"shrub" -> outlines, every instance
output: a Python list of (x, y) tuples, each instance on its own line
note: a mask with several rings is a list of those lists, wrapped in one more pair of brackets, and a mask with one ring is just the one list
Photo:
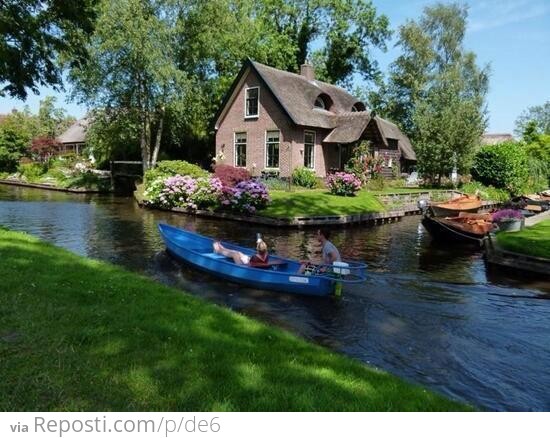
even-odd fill
[(344, 172), (338, 172), (333, 174), (329, 174), (326, 179), (326, 184), (332, 194), (340, 196), (354, 196), (357, 191), (361, 189), (361, 180), (353, 174)]
[(235, 187), (239, 182), (247, 181), (251, 179), (251, 174), (247, 169), (235, 167), (230, 165), (221, 164), (215, 166), (214, 171), (215, 176), (222, 182), (223, 186), (230, 187)]
[(468, 194), (477, 194), (484, 200), (488, 200), (500, 202), (505, 202), (510, 199), (510, 195), (507, 190), (503, 189), (498, 189), (492, 186), (487, 187), (480, 183), (481, 182), (473, 181), (465, 184), (461, 187), (461, 191)]
[(297, 167), (292, 173), (291, 179), (293, 184), (297, 186), (308, 188), (315, 188), (317, 184), (317, 178), (314, 171), (305, 167)]
[(169, 208), (178, 207), (192, 210), (214, 208), (219, 205), (220, 198), (222, 193), (222, 185), (220, 179), (213, 177), (202, 177), (196, 178), (186, 175), (185, 176), (177, 175), (165, 179), (159, 178), (151, 183), (145, 192), (147, 199), (146, 204), (153, 205), (164, 208)]
[(145, 171), (144, 180), (146, 186), (159, 178), (165, 179), (165, 178), (178, 175), (183, 176), (189, 176), (193, 178), (208, 177), (210, 173), (198, 166), (182, 160), (167, 160), (165, 161), (159, 161), (155, 168)]
[(33, 163), (20, 164), (18, 167), (18, 171), (21, 175), (23, 180), (30, 182), (37, 182), (43, 177), (47, 170), (47, 167), (43, 164), (32, 162)]
[(528, 175), (528, 170), (527, 153), (517, 142), (505, 142), (500, 144), (484, 146), (475, 156), (472, 171), (472, 175), (474, 179), (486, 185), (492, 185), (497, 188), (504, 188), (512, 194), (517, 194), (521, 192), (523, 186), (527, 183)]
[(365, 187), (369, 190), (376, 191), (380, 191), (384, 189), (386, 184), (386, 180), (385, 179), (382, 175), (378, 174), (373, 176), (370, 180), (369, 179), (365, 185)]
[(235, 187), (225, 187), (222, 202), (222, 208), (227, 208), (237, 212), (251, 214), (266, 207), (270, 200), (266, 186), (260, 182), (255, 180), (240, 181)]
[(274, 190), (287, 190), (289, 189), (289, 185), (288, 181), (275, 177), (270, 177), (268, 178), (262, 178), (261, 181), (266, 187), (269, 191)]
[(366, 184), (368, 180), (381, 174), (383, 164), (385, 160), (381, 157), (375, 157), (370, 154), (370, 143), (367, 141), (363, 141), (353, 149), (353, 154), (346, 165), (346, 171), (353, 174), (361, 180), (362, 184)]

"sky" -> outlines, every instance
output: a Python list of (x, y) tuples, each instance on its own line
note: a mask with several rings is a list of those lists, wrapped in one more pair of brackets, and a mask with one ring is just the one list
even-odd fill
[[(489, 114), (489, 125), (487, 131), (493, 133), (512, 133), (517, 116), (528, 107), (542, 104), (550, 99), (550, 0), (485, 0), (479, 1), (469, 0), (468, 25), (465, 40), (465, 48), (477, 53), (479, 65), (491, 64), (490, 88), (487, 99)], [(392, 29), (396, 29), (408, 19), (417, 19), (422, 13), (424, 7), (435, 3), (435, 0), (372, 0), (378, 12), (387, 15)], [(58, 93), (49, 88), (40, 88), (40, 95), (29, 94), (26, 102), (8, 98), (0, 98), (0, 113), (7, 113), (13, 108), (22, 109), (27, 104), (32, 112), (37, 112), (39, 101), (50, 94), (57, 97), (58, 105), (65, 108), (68, 114), (80, 118), (86, 113), (86, 107), (67, 101), (67, 93)], [(389, 64), (401, 53), (394, 47), (395, 39), (388, 44), (388, 51), (384, 53), (375, 50), (374, 55), (380, 65), (382, 72), (386, 72)]]

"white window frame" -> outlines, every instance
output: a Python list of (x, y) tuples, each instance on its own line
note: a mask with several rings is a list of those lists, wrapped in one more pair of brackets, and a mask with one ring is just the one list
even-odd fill
[[(281, 152), (281, 131), (278, 129), (270, 129), (265, 131), (264, 150), (264, 168), (267, 170), (280, 170)], [(278, 132), (279, 138), (279, 166), (277, 167), (268, 167), (268, 159), (267, 155), (268, 151), (268, 132)]]
[[(234, 166), (237, 167), (246, 168), (246, 164), (245, 166), (239, 166), (237, 162), (237, 135), (244, 134), (245, 138), (245, 150), (247, 149), (248, 145), (248, 136), (246, 131), (237, 131), (239, 132), (234, 132)], [(247, 160), (247, 154), (245, 151), (245, 163)]]
[[(311, 130), (305, 130), (304, 133), (304, 167), (314, 170), (316, 169), (315, 164), (315, 156), (316, 136), (316, 132)], [(309, 135), (307, 134), (312, 134), (313, 136), (312, 151), (312, 167), (309, 167), (305, 166), (306, 152), (306, 135)]]
[[(244, 118), (247, 119), (254, 119), (259, 117), (260, 113), (260, 88), (259, 86), (255, 86), (253, 87), (247, 87), (245, 90), (244, 101)], [(258, 93), (257, 94), (257, 114), (253, 115), (247, 115), (247, 106), (248, 94), (249, 90), (253, 90), (251, 89), (257, 89)]]

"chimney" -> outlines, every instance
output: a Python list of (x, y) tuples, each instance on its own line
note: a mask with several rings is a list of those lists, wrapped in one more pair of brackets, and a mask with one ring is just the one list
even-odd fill
[(306, 63), (302, 65), (301, 64), (300, 74), (306, 78), (307, 80), (311, 81), (315, 80), (315, 74), (313, 66), (310, 64)]

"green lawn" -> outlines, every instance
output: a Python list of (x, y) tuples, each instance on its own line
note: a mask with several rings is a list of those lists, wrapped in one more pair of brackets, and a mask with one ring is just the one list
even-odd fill
[(511, 251), (550, 259), (550, 220), (546, 220), (518, 232), (502, 232), (497, 234), (497, 243), (504, 249)]
[(287, 218), (305, 216), (350, 215), (354, 214), (385, 211), (385, 207), (380, 202), (372, 193), (364, 190), (359, 191), (356, 196), (350, 197), (346, 197), (331, 195), (326, 189), (318, 189), (316, 190), (307, 190), (290, 192), (282, 191), (269, 191), (272, 201), (268, 207), (258, 213), (259, 215), (280, 218)]
[(48, 411), (52, 410), (121, 411), (177, 410), (190, 411), (233, 410), (271, 411), (290, 410), (462, 410), (470, 408), (313, 344), (287, 333), (109, 264), (80, 257), (20, 233), (0, 229), (0, 279), (0, 411)]

